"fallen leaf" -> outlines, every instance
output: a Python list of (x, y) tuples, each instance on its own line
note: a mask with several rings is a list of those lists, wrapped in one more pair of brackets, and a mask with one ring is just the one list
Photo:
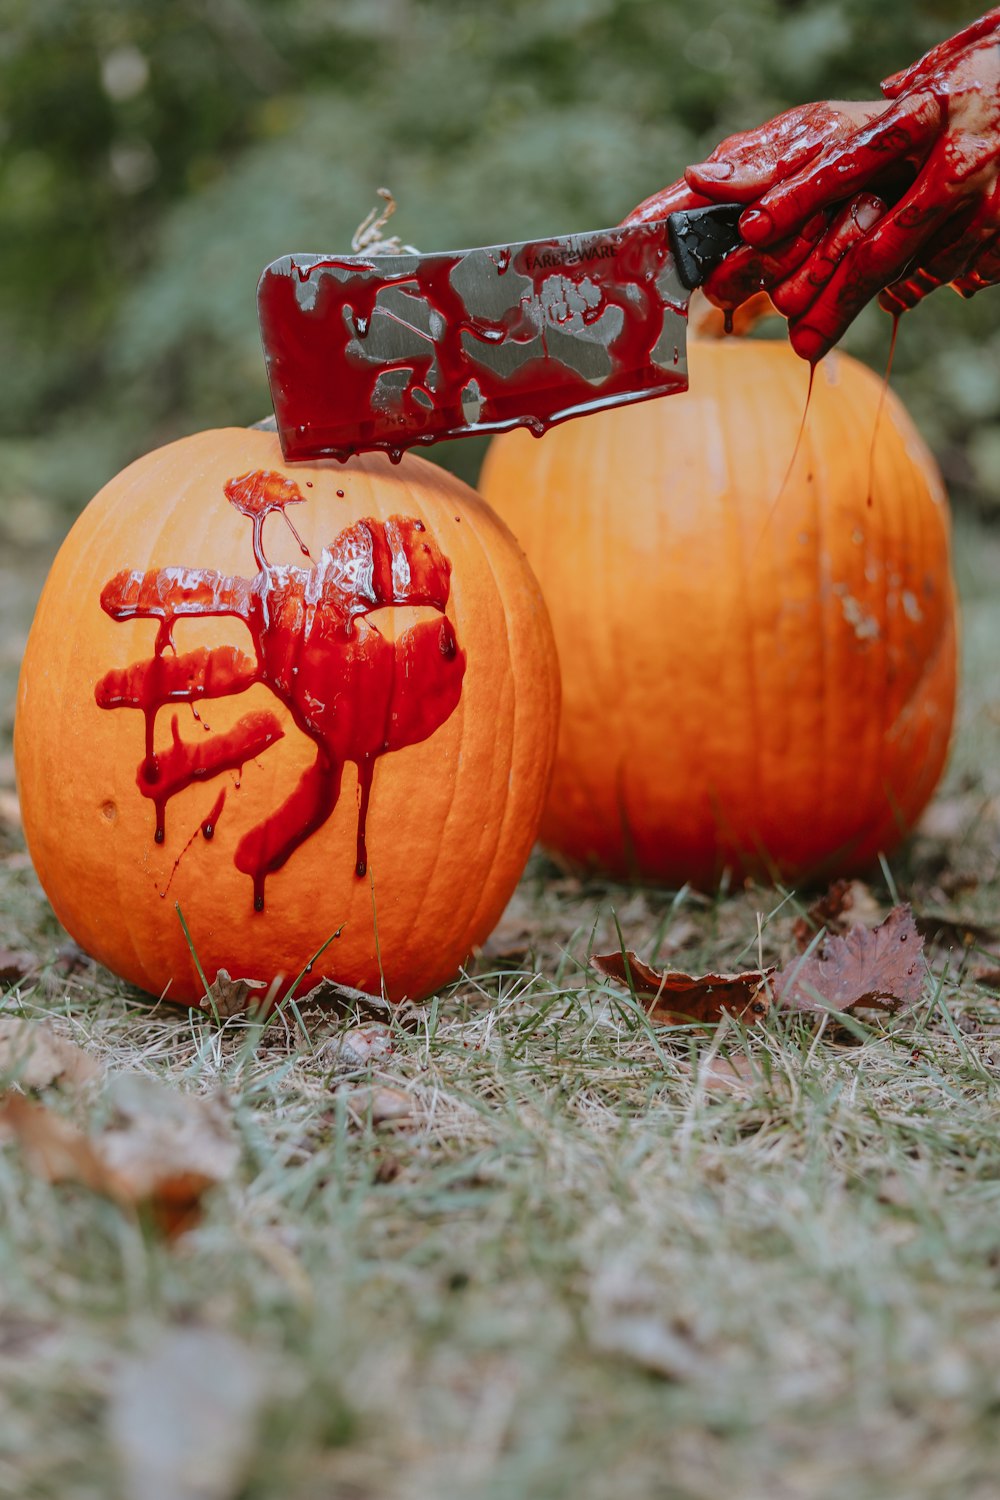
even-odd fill
[(99, 1137), (100, 1149), (126, 1202), (145, 1207), (168, 1237), (184, 1231), (199, 1219), (203, 1194), (234, 1173), (241, 1151), (231, 1132), (228, 1112), (219, 1099), (182, 1093), (154, 1079), (136, 1074), (116, 1077), (110, 1090), (117, 1113), (116, 1123)]
[(12, 1138), (19, 1143), (27, 1166), (36, 1175), (51, 1183), (76, 1182), (108, 1197), (117, 1197), (113, 1176), (93, 1142), (77, 1127), (51, 1110), (16, 1093), (11, 1093), (0, 1099), (0, 1139)]
[(400, 1090), (386, 1087), (375, 1086), (355, 1089), (347, 1093), (347, 1107), (354, 1118), (360, 1123), (380, 1124), (409, 1118), (413, 1114), (414, 1104), (412, 1096)]
[(385, 1023), (374, 1022), (362, 1027), (353, 1027), (335, 1035), (318, 1049), (317, 1056), (324, 1064), (329, 1064), (344, 1072), (364, 1068), (392, 1054), (394, 1045), (390, 1029)]
[(793, 928), (794, 936), (802, 952), (807, 948), (815, 935), (820, 930), (839, 935), (847, 932), (851, 926), (860, 924), (871, 927), (877, 924), (881, 914), (880, 906), (867, 886), (862, 881), (841, 879), (832, 883), (828, 889), (808, 910), (806, 914), (796, 919)]
[(239, 1147), (230, 1132), (226, 1113), (216, 1100), (184, 1094), (141, 1075), (122, 1075), (108, 1087), (117, 1114), (111, 1126), (91, 1137), (63, 1117), (14, 1093), (0, 1102), (0, 1126), (18, 1140), (29, 1168), (49, 1182), (77, 1182), (116, 1201), (122, 1208), (143, 1211), (167, 1237), (175, 1237), (193, 1226), (200, 1217), (204, 1195), (234, 1172), (239, 1159)]
[(762, 1021), (770, 1009), (767, 981), (772, 970), (754, 970), (736, 974), (709, 974), (697, 976), (671, 971), (660, 971), (645, 964), (631, 951), (590, 956), (591, 967), (598, 973), (630, 990), (642, 1001), (649, 1001), (647, 1012), (653, 1019), (678, 1017), (715, 1026), (726, 1012), (750, 1024)]
[(980, 971), (975, 976), (975, 982), (979, 985), (987, 988), (1000, 989), (1000, 968), (993, 968)]
[(255, 1447), (258, 1421), (268, 1384), (262, 1362), (249, 1345), (221, 1331), (195, 1326), (167, 1330), (143, 1355), (121, 1362), (113, 1378), (107, 1414), (108, 1437), (120, 1470), (122, 1500), (227, 1500), (243, 1490)]
[(0, 984), (17, 984), (34, 972), (37, 967), (37, 961), (33, 955), (27, 951), (1, 947), (0, 952)]
[(924, 941), (917, 930), (909, 904), (894, 907), (883, 922), (873, 930), (859, 924), (851, 928), (845, 936), (828, 936), (819, 951), (794, 960), (775, 976), (773, 985), (776, 1001), (787, 1008), (823, 1015), (830, 1010), (848, 1014), (858, 1007), (879, 1008), (893, 1013), (917, 1004), (921, 996), (924, 974), (921, 956)]
[(268, 990), (269, 986), (265, 981), (246, 978), (232, 978), (226, 968), (220, 968), (213, 983), (209, 986), (205, 1003), (201, 1008), (211, 1011), (223, 1020), (245, 1013), (255, 1002), (254, 998), (263, 999), (259, 992)]
[(382, 1017), (393, 1014), (394, 1006), (380, 997), (328, 978), (320, 981), (311, 989), (295, 999), (296, 1006), (301, 1010), (315, 1008), (334, 1012), (340, 1015), (349, 1015), (356, 1011), (373, 1013)]
[(56, 1033), (47, 1023), (0, 1016), (0, 1075), (26, 1089), (39, 1090), (60, 1082), (73, 1086), (85, 1085), (103, 1072), (98, 1062), (80, 1047)]

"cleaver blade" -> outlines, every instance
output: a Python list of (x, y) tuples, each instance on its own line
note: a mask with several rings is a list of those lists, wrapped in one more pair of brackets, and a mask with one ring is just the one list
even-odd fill
[(381, 449), (395, 459), (408, 447), (524, 426), (539, 435), (555, 423), (601, 409), (687, 390), (686, 330), (689, 294), (740, 241), (736, 224), (743, 207), (729, 204), (675, 212), (668, 219), (555, 238), (429, 254), (285, 255), (266, 266), (258, 285), (258, 310), (265, 360), (280, 441), (285, 459), (347, 458), (356, 453)]

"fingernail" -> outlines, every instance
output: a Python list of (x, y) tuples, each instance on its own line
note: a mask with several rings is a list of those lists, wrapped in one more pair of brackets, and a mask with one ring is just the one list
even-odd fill
[(712, 182), (723, 182), (732, 177), (734, 169), (732, 162), (725, 160), (696, 164), (689, 168), (690, 173), (697, 175), (702, 180)]
[(858, 203), (853, 216), (856, 224), (862, 232), (866, 232), (876, 224), (883, 215), (884, 206), (879, 199), (864, 201)]
[(827, 353), (830, 346), (829, 341), (815, 329), (804, 324), (789, 329), (789, 340), (794, 351), (798, 356), (812, 364), (816, 363)]
[(753, 245), (765, 245), (773, 235), (773, 222), (770, 215), (766, 211), (757, 209), (749, 209), (741, 217), (739, 221), (739, 229), (744, 240)]

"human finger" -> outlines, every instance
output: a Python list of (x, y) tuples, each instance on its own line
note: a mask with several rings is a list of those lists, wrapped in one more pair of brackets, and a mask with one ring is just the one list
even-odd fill
[(925, 247), (919, 265), (908, 267), (900, 279), (888, 286), (879, 295), (880, 307), (894, 315), (914, 307), (933, 291), (956, 280), (970, 270), (975, 261), (979, 250), (996, 232), (996, 225), (987, 219), (983, 208), (970, 205), (965, 212), (952, 215), (943, 228)]
[(812, 252), (780, 285), (773, 287), (772, 298), (778, 310), (790, 319), (797, 319), (805, 313), (831, 279), (844, 256), (870, 231), (886, 211), (885, 201), (873, 194), (863, 193), (852, 200), (834, 220)]
[(801, 318), (790, 321), (789, 332), (792, 347), (805, 359), (815, 362), (837, 342), (862, 308), (884, 288), (897, 281), (950, 214), (953, 205), (934, 198), (934, 186), (920, 180), (905, 198), (887, 213), (846, 252), (829, 281)]
[(730, 252), (706, 280), (703, 289), (714, 305), (727, 309), (738, 307), (758, 292), (772, 288), (783, 282), (815, 249), (816, 243), (827, 227), (826, 215), (818, 215), (803, 228), (802, 234), (771, 251), (761, 251), (744, 244)]
[(953, 61), (964, 51), (984, 40), (990, 38), (1000, 25), (1000, 7), (996, 7), (971, 23), (957, 34), (934, 47), (916, 62), (883, 81), (881, 88), (884, 95), (889, 98), (895, 98), (924, 83)]
[(1000, 285), (1000, 234), (980, 252), (973, 267), (953, 283), (956, 291), (964, 297), (969, 298), (988, 287)]
[(685, 172), (686, 181), (695, 190), (717, 201), (752, 202), (777, 180), (798, 171), (816, 157), (831, 140), (849, 133), (885, 108), (881, 102), (822, 101), (795, 107), (754, 129), (732, 135), (719, 144), (706, 161), (690, 165)]
[(622, 225), (631, 225), (658, 221), (677, 211), (708, 206), (711, 200), (701, 196), (690, 188), (684, 179), (680, 179), (655, 193), (635, 207), (622, 221)]
[(931, 94), (918, 94), (892, 105), (872, 122), (830, 146), (801, 172), (772, 187), (740, 220), (740, 231), (746, 242), (763, 247), (788, 237), (816, 212), (872, 186), (901, 159), (916, 154), (927, 155), (941, 127), (941, 113), (937, 100)]

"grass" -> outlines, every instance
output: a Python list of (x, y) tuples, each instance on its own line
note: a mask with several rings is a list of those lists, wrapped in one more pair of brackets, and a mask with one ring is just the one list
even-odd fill
[[(622, 931), (629, 945), (696, 971), (786, 955), (801, 897), (752, 887), (712, 899), (576, 883), (535, 858), (496, 938), (462, 980), (425, 1006), (403, 1008), (388, 1021), (392, 1049), (365, 1066), (338, 1042), (369, 1015), (305, 1016), (306, 1029), (191, 1016), (152, 1005), (88, 963), (76, 969), (9, 827), (0, 865), (4, 941), (42, 956), (41, 977), (0, 996), (1, 1012), (46, 1017), (117, 1071), (135, 1071), (228, 1100), (242, 1167), (212, 1195), (202, 1224), (172, 1246), (101, 1198), (28, 1175), (18, 1151), (0, 1148), (0, 1493), (23, 1500), (160, 1499), (129, 1480), (128, 1440), (151, 1446), (125, 1396), (155, 1364), (155, 1430), (201, 1474), (202, 1490), (171, 1481), (162, 1496), (239, 1496), (243, 1500), (674, 1500), (996, 1500), (1000, 1390), (1000, 995), (976, 982), (980, 951), (930, 947), (924, 1003), (914, 1014), (836, 1045), (783, 1018), (755, 1037), (724, 1029), (714, 1044), (753, 1054), (759, 1069), (748, 1098), (707, 1092), (685, 1066), (707, 1047), (682, 1028), (651, 1027), (632, 1004), (585, 970), (587, 950)], [(958, 535), (967, 661), (961, 730), (948, 779), (925, 829), (887, 874), (919, 907), (995, 922), (1000, 851), (1000, 604), (995, 596), (1000, 540), (969, 526)], [(213, 1451), (156, 1358), (191, 1335), (192, 1382), (206, 1329), (224, 1332), (234, 1361), (211, 1393), (211, 1426), (228, 1429), (243, 1460), (237, 1478), (211, 1482)], [(30, 567), (8, 588), (0, 661), (7, 693), (30, 590)], [(374, 1125), (347, 1095), (372, 1083), (408, 1094), (413, 1113), (396, 1123)], [(263, 1394), (245, 1431), (228, 1404), (238, 1368), (257, 1372)], [(102, 1089), (48, 1096), (53, 1107), (87, 1123), (107, 1112)], [(888, 906), (886, 877), (875, 872), (872, 891)]]

